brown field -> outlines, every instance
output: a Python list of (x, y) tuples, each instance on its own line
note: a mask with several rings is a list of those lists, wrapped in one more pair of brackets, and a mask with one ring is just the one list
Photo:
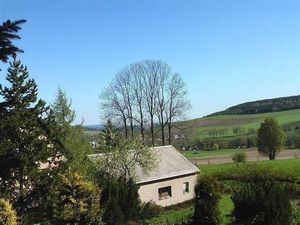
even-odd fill
[[(197, 165), (217, 164), (220, 164), (233, 162), (232, 159), (232, 155), (226, 155), (222, 156), (214, 156), (206, 157), (195, 159), (191, 159), (191, 161)], [(294, 149), (292, 150), (284, 150), (277, 155), (276, 159), (289, 159), (296, 158), (300, 157), (300, 149)], [(245, 149), (245, 150), (247, 157), (247, 161), (256, 161), (269, 160), (268, 157), (264, 157), (260, 155), (256, 149)]]

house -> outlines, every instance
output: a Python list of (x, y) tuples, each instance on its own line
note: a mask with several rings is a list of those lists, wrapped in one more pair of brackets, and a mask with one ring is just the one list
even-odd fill
[(194, 188), (197, 182), (197, 174), (199, 170), (193, 163), (183, 156), (180, 152), (176, 150), (173, 146), (169, 145), (170, 146), (164, 146), (151, 148), (158, 154), (158, 162), (156, 167), (151, 171), (147, 173), (143, 172), (142, 168), (136, 168), (136, 182), (139, 186), (139, 192), (140, 198), (143, 202), (154, 201), (157, 205), (166, 206), (176, 204), (193, 199), (194, 197)]

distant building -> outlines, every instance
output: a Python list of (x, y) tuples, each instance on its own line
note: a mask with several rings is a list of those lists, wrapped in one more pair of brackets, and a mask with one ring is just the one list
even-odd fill
[(193, 163), (186, 158), (178, 151), (172, 146), (161, 146), (152, 148), (157, 154), (159, 158), (157, 166), (151, 171), (147, 173), (147, 174), (143, 172), (141, 168), (137, 168), (136, 172), (137, 176), (136, 181), (139, 186), (139, 191), (140, 199), (144, 202), (153, 201), (157, 204), (163, 206), (167, 206), (180, 203), (186, 201), (190, 200), (194, 198), (194, 188), (197, 182), (197, 174), (199, 170)]

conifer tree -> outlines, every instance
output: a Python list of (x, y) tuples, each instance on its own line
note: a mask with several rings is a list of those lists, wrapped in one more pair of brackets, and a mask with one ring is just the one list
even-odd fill
[(26, 20), (21, 20), (13, 21), (7, 20), (7, 21), (3, 23), (0, 27), (0, 61), (6, 63), (11, 55), (13, 57), (15, 58), (17, 53), (19, 52), (23, 52), (24, 51), (20, 49), (14, 45), (13, 46), (12, 40), (19, 39), (21, 38), (17, 34), (17, 32), (22, 28), (19, 26), (26, 22)]
[(59, 156), (58, 152), (63, 152), (63, 144), (58, 141), (55, 123), (44, 101), (37, 99), (37, 86), (34, 80), (29, 78), (29, 74), (27, 68), (18, 61), (10, 62), (10, 67), (6, 78), (10, 85), (9, 87), (4, 87), (0, 85), (0, 97), (3, 98), (5, 105), (3, 112), (0, 113), (0, 193), (4, 194), (12, 200), (18, 211), (22, 211), (26, 209), (28, 203), (27, 199), (32, 191), (33, 192), (38, 179), (38, 175), (40, 172), (41, 164), (44, 163), (45, 170), (49, 170), (52, 162), (56, 163)]

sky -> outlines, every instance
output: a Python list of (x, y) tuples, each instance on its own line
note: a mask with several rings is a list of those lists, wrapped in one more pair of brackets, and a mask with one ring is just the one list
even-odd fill
[[(14, 43), (25, 52), (17, 57), (28, 67), (31, 77), (35, 79), (39, 88), (39, 97), (50, 103), (54, 100), (58, 87), (62, 88), (72, 100), (72, 105), (76, 113), (76, 124), (84, 118), (85, 124), (89, 125), (101, 123), (101, 109), (99, 105), (99, 94), (122, 68), (129, 64), (145, 59), (155, 59), (167, 62), (174, 72), (178, 72), (187, 84), (188, 96), (191, 100), (192, 108), (187, 114), (187, 118), (198, 118), (246, 101), (300, 94), (300, 0), (162, 0), (101, 0), (0, 0), (0, 22), (7, 20), (26, 19), (27, 23), (22, 26), (21, 40)], [(6, 73), (5, 66), (1, 63), (0, 83), (4, 83)]]

